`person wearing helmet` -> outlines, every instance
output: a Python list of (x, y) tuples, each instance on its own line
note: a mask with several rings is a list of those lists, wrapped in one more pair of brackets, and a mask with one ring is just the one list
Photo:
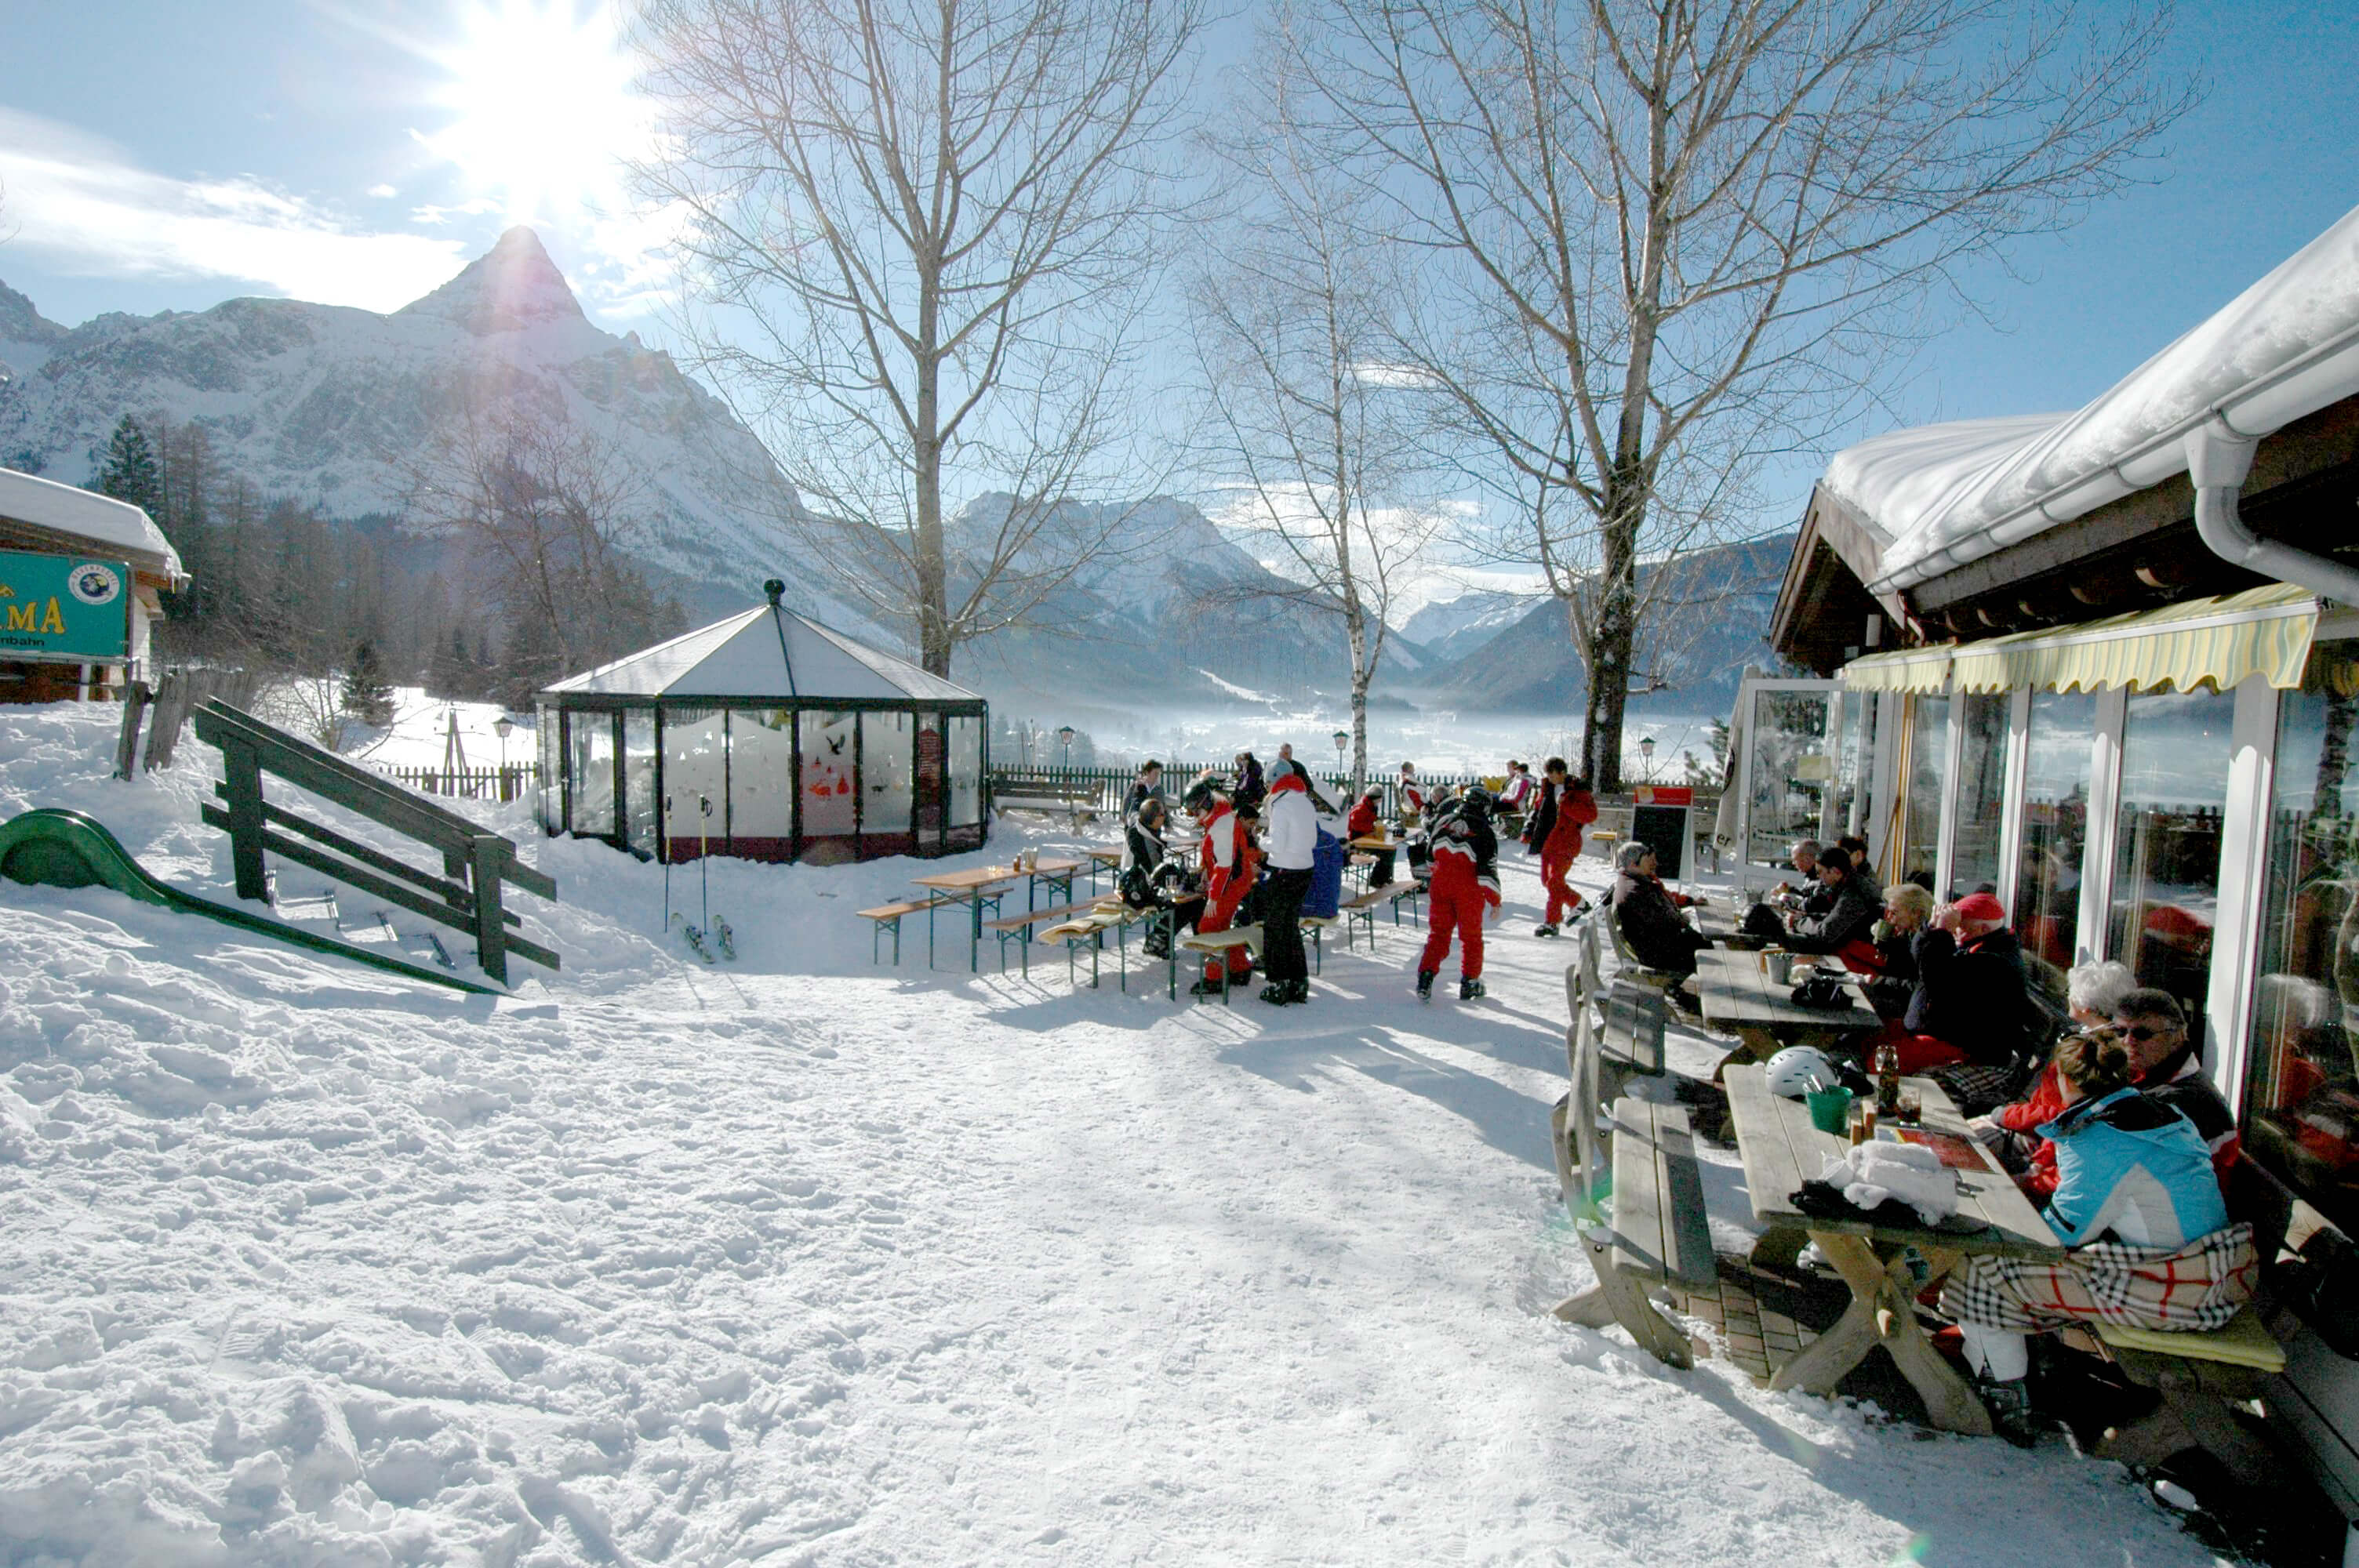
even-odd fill
[[(1255, 857), (1246, 827), (1226, 796), (1210, 779), (1200, 779), (1188, 792), (1186, 802), (1201, 825), (1203, 833), (1201, 860), (1205, 880), (1205, 899), (1195, 928), (1201, 935), (1229, 930), (1243, 901), (1253, 885)], [(1194, 995), (1206, 995), (1221, 990), (1224, 966), (1229, 986), (1245, 985), (1251, 978), (1251, 963), (1246, 948), (1238, 945), (1209, 959), (1204, 976), (1192, 989)]]
[(1430, 1000), (1432, 984), (1456, 935), (1461, 949), (1461, 1000), (1471, 1000), (1484, 996), (1482, 921), (1501, 906), (1495, 866), (1496, 837), (1491, 824), (1489, 795), (1474, 785), (1437, 815), (1431, 827), (1432, 871), (1430, 890), (1430, 935), (1418, 964), (1417, 992), (1421, 1000)]

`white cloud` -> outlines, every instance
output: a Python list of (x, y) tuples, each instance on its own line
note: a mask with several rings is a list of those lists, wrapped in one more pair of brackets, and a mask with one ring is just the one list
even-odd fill
[(183, 180), (145, 170), (112, 144), (44, 119), (0, 108), (0, 184), (4, 182), (13, 245), (41, 254), (63, 270), (104, 276), (218, 277), (259, 285), (266, 290), (312, 301), (389, 311), (450, 279), (466, 259), (459, 241), (365, 230), (316, 204), (245, 178)]
[(397, 189), (389, 183), (380, 183), (369, 188), (366, 194), (372, 198), (382, 200), (393, 199), (398, 195)]

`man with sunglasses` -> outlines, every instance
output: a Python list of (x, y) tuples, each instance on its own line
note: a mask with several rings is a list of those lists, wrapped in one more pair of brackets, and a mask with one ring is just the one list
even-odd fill
[(2223, 1183), (2240, 1153), (2239, 1134), (2228, 1106), (2203, 1074), (2199, 1056), (2188, 1036), (2185, 1015), (2177, 1000), (2165, 989), (2148, 987), (2132, 990), (2116, 1004), (2113, 1020), (2132, 1059), (2135, 1085), (2151, 1098), (2172, 1108), (2192, 1123), (2211, 1152), (2214, 1170)]

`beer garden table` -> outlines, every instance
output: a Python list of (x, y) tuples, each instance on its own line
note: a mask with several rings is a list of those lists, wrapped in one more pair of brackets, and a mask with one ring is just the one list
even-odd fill
[(1826, 1158), (1842, 1156), (1848, 1141), (1816, 1129), (1804, 1104), (1770, 1094), (1759, 1065), (1732, 1065), (1724, 1073), (1732, 1120), (1754, 1215), (1770, 1232), (1757, 1256), (1779, 1238), (1805, 1231), (1843, 1277), (1853, 1296), (1841, 1319), (1773, 1373), (1769, 1387), (1832, 1395), (1843, 1376), (1880, 1345), (1922, 1397), (1932, 1426), (1947, 1432), (1989, 1435), (1989, 1414), (1968, 1385), (1933, 1346), (1914, 1315), (1919, 1285), (1907, 1260), (1910, 1248), (1926, 1261), (1936, 1282), (1971, 1254), (1994, 1254), (2055, 1261), (2066, 1253), (2036, 1208), (1967, 1131), (1964, 1119), (1935, 1081), (1920, 1077), (1903, 1080), (1922, 1097), (1922, 1130), (1962, 1141), (1978, 1169), (1960, 1168), (1957, 1217), (1938, 1227), (1885, 1225), (1803, 1214), (1790, 1199), (1805, 1180), (1818, 1178)]
[[(972, 972), (979, 969), (979, 947), (985, 903), (995, 903), (1008, 885), (1019, 877), (1027, 877), (1027, 910), (1037, 907), (1037, 888), (1042, 881), (1060, 888), (1070, 903), (1072, 877), (1082, 862), (1070, 860), (1041, 860), (1020, 871), (1012, 865), (989, 866), (912, 878), (913, 884), (947, 895), (945, 902), (962, 903), (971, 911), (970, 957)], [(933, 909), (929, 907), (929, 967), (932, 967), (934, 947)]]
[(1764, 1060), (1778, 1048), (1777, 1032), (1820, 1031), (1838, 1038), (1871, 1033), (1882, 1028), (1883, 1019), (1861, 999), (1843, 1010), (1812, 1009), (1793, 1002), (1785, 970), (1794, 956), (1781, 952), (1707, 948), (1697, 952), (1696, 989), (1706, 1022), (1736, 1033), (1753, 1060)]

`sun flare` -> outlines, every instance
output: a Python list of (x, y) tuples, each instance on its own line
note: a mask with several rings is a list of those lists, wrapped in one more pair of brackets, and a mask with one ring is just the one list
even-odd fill
[(425, 139), (430, 149), (457, 168), (480, 195), (501, 204), (509, 221), (525, 222), (585, 209), (611, 211), (619, 204), (625, 159), (644, 150), (649, 135), (650, 110), (634, 86), (634, 65), (618, 35), (614, 6), (594, 2), (585, 10), (573, 0), (498, 0), (469, 5), (462, 16), (458, 42), (435, 53), (448, 78), (437, 99), (452, 118)]

